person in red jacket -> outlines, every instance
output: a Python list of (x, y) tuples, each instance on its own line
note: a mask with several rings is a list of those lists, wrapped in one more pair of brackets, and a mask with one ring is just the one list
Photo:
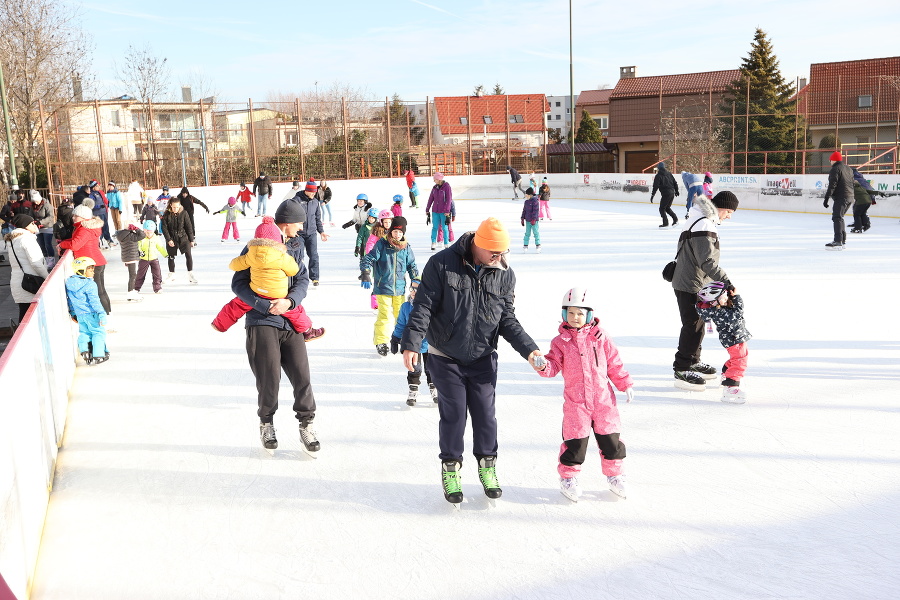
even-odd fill
[(94, 280), (97, 285), (100, 300), (107, 314), (111, 314), (111, 307), (109, 297), (105, 288), (104, 279), (105, 267), (107, 262), (99, 247), (99, 239), (101, 235), (103, 226), (103, 220), (93, 215), (94, 201), (90, 198), (86, 198), (73, 212), (74, 229), (71, 239), (59, 241), (59, 248), (71, 250), (74, 258), (87, 256), (95, 262)]
[[(245, 213), (248, 209), (252, 197), (251, 192), (244, 183), (241, 183), (239, 191), (236, 196), (236, 198), (242, 205), (242, 212)], [(246, 217), (246, 214), (243, 215)]]

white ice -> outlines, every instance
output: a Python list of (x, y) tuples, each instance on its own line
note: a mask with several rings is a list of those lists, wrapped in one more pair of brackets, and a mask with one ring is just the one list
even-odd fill
[[(228, 263), (242, 246), (218, 241), (224, 219), (198, 214), (197, 285), (188, 285), (182, 257), (177, 260), (177, 281), (138, 305), (124, 302), (125, 270), (112, 250), (107, 278), (114, 304), (110, 362), (78, 369), (32, 595), (37, 600), (349, 598), (456, 599), (536, 598), (741, 599), (780, 598), (896, 598), (900, 584), (900, 319), (898, 315), (900, 224), (876, 217), (869, 233), (849, 235), (845, 252), (827, 252), (832, 226), (828, 216), (740, 210), (720, 228), (722, 264), (745, 299), (750, 347), (746, 405), (723, 405), (717, 385), (700, 394), (673, 389), (671, 365), (679, 327), (675, 298), (659, 271), (673, 257), (678, 231), (660, 230), (656, 204), (553, 200), (553, 220), (541, 223), (544, 254), (522, 254), (518, 201), (458, 201), (457, 234), (492, 214), (505, 220), (513, 236), (511, 262), (518, 278), (516, 308), (523, 326), (546, 351), (559, 323), (561, 294), (574, 284), (591, 287), (599, 300), (596, 313), (615, 340), (636, 383), (633, 404), (619, 395), (630, 497), (617, 501), (608, 489), (593, 445), (580, 477), (585, 494), (577, 505), (560, 495), (556, 470), (561, 422), (561, 379), (542, 379), (502, 340), (497, 398), (501, 499), (490, 508), (478, 482), (475, 461), (467, 454), (463, 469), (464, 505), (456, 512), (441, 495), (437, 439), (438, 411), (425, 396), (414, 409), (407, 408), (405, 374), (399, 356), (378, 357), (372, 344), (373, 312), (359, 282), (351, 229), (325, 228), (332, 238), (321, 245), (322, 285), (303, 304), (327, 336), (308, 345), (322, 450), (316, 460), (302, 452), (285, 378), (275, 420), (280, 446), (272, 457), (259, 444), (254, 381), (245, 356), (243, 323), (222, 335), (209, 322), (230, 297)], [(424, 212), (405, 206), (420, 269), (430, 255)], [(713, 335), (704, 342), (703, 359), (719, 367), (727, 355)], [(351, 200), (335, 200), (336, 222), (348, 219)], [(239, 221), (244, 241), (250, 238), (258, 218)]]

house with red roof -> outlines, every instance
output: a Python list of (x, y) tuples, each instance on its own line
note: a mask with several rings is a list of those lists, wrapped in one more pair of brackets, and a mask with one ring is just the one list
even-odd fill
[(582, 111), (586, 111), (597, 124), (605, 139), (608, 135), (609, 125), (609, 99), (614, 90), (612, 89), (599, 89), (597, 90), (586, 90), (581, 92), (577, 97), (575, 114), (576, 132), (578, 125), (581, 121)]
[(698, 116), (712, 111), (723, 101), (728, 84), (740, 77), (739, 69), (672, 75), (637, 77), (635, 67), (621, 67), (619, 80), (609, 97), (609, 133), (605, 142), (617, 145), (619, 155), (618, 166), (620, 172), (633, 173), (638, 172), (659, 161), (661, 118), (670, 117), (677, 107), (678, 116)]
[(546, 114), (551, 110), (545, 94), (518, 94), (514, 95), (493, 95), (450, 97), (435, 97), (433, 103), (438, 123), (435, 129), (439, 131), (439, 139), (435, 139), (433, 143), (450, 145), (467, 143), (470, 135), (474, 146), (506, 146), (508, 141), (511, 146), (537, 148), (546, 144)]

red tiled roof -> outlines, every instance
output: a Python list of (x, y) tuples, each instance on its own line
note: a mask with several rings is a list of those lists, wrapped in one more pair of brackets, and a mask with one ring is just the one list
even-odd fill
[(652, 96), (689, 94), (707, 92), (711, 89), (713, 93), (724, 91), (729, 84), (740, 77), (739, 69), (686, 74), (625, 78), (619, 80), (609, 99), (616, 99)]
[(578, 96), (576, 102), (576, 106), (607, 104), (609, 103), (609, 99), (614, 90), (612, 89), (605, 89), (603, 90), (586, 90), (581, 92)]
[[(874, 112), (878, 110), (882, 114), (879, 120), (895, 121), (899, 91), (887, 82), (882, 80), (880, 76), (889, 76), (900, 77), (900, 56), (894, 57), (812, 64), (810, 68), (810, 84), (805, 88), (806, 102), (810, 125), (835, 123), (836, 114), (839, 110), (841, 122), (871, 122), (875, 120)], [(859, 108), (857, 98), (861, 95), (872, 95), (872, 106), (868, 108)]]
[[(522, 122), (508, 123), (509, 132), (543, 131), (545, 126), (545, 113), (550, 111), (550, 106), (544, 94), (521, 94), (517, 95), (499, 95), (448, 97), (434, 97), (434, 105), (443, 135), (464, 134), (470, 129), (459, 120), (471, 115), (471, 132), (480, 133), (487, 129), (487, 133), (505, 133), (507, 129), (507, 97), (509, 104), (509, 115), (522, 115)], [(483, 121), (485, 116), (490, 117), (493, 123), (487, 124)]]

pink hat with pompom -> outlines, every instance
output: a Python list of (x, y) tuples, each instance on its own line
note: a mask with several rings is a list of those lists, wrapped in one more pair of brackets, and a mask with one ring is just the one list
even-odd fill
[(254, 235), (255, 238), (263, 238), (272, 240), (280, 243), (283, 242), (283, 236), (281, 231), (275, 224), (273, 217), (269, 216), (264, 216), (261, 224), (256, 229)]

